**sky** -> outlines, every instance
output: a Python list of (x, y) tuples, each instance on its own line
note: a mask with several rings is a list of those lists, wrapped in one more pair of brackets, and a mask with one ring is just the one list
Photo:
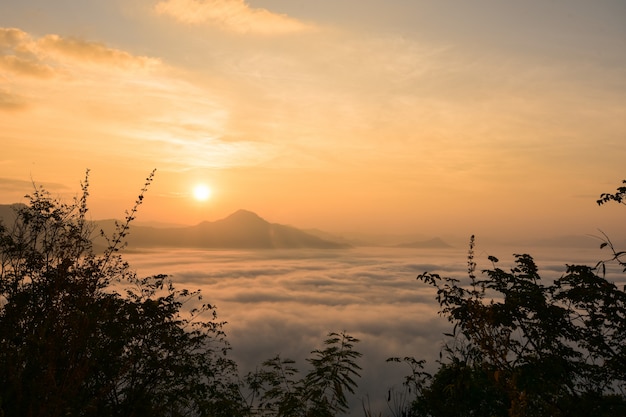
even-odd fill
[[(508, 237), (595, 233), (598, 229), (626, 237), (623, 206), (597, 207), (599, 193), (614, 191), (626, 177), (626, 3), (622, 0), (493, 1), (369, 0), (82, 0), (0, 0), (0, 205), (23, 201), (35, 182), (63, 199), (78, 194), (86, 169), (90, 169), (90, 215), (95, 219), (124, 217), (152, 169), (158, 169), (138, 215), (138, 221), (185, 225), (222, 218), (239, 209), (252, 210), (268, 221), (335, 232), (452, 234)], [(194, 199), (193, 188), (200, 183), (210, 188), (210, 199)]]

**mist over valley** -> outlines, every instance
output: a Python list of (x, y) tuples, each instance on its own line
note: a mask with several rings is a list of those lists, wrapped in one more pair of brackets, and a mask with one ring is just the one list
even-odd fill
[[(390, 391), (401, 393), (403, 377), (411, 371), (404, 364), (386, 363), (386, 359), (393, 356), (411, 356), (427, 360), (427, 370), (435, 370), (439, 351), (445, 339), (444, 334), (451, 331), (448, 321), (437, 315), (436, 291), (416, 281), (416, 275), (427, 271), (467, 281), (467, 248), (430, 249), (370, 247), (353, 247), (332, 250), (303, 248), (299, 249), (250, 250), (144, 249), (129, 253), (125, 257), (140, 275), (167, 273), (176, 285), (190, 290), (201, 289), (206, 301), (217, 306), (218, 318), (227, 322), (225, 330), (232, 347), (232, 354), (239, 364), (241, 373), (252, 371), (263, 361), (277, 355), (296, 360), (296, 367), (304, 374), (308, 368), (305, 359), (313, 349), (319, 348), (329, 331), (345, 331), (361, 341), (356, 348), (364, 354), (359, 362), (363, 369), (357, 393), (352, 399), (351, 411), (361, 416), (361, 400), (369, 399), (376, 410), (387, 411), (386, 400)], [(564, 272), (566, 263), (578, 262), (592, 264), (602, 255), (599, 250), (560, 248), (553, 248), (536, 254), (537, 263), (544, 279), (556, 278)], [(478, 271), (491, 266), (483, 247), (479, 243), (477, 250)], [(500, 257), (503, 269), (513, 265), (512, 253), (503, 251), (493, 254)]]
[[(227, 322), (225, 330), (242, 375), (277, 354), (296, 360), (296, 367), (304, 374), (308, 368), (305, 359), (312, 350), (320, 347), (328, 332), (343, 331), (361, 340), (356, 348), (364, 354), (359, 363), (363, 367), (357, 393), (352, 399), (351, 410), (358, 414), (362, 402), (368, 398), (374, 408), (384, 412), (389, 392), (402, 392), (402, 378), (410, 372), (404, 364), (386, 363), (386, 359), (393, 356), (410, 356), (427, 360), (426, 370), (435, 370), (439, 352), (450, 326), (448, 322), (437, 314), (436, 291), (416, 281), (417, 274), (431, 272), (467, 281), (467, 245), (459, 244), (452, 245), (437, 237), (414, 240), (407, 236), (358, 238), (353, 240), (317, 230), (304, 231), (295, 227), (271, 223), (251, 211), (239, 210), (226, 218), (185, 227), (156, 227), (131, 225), (124, 257), (139, 276), (167, 274), (176, 287), (202, 291), (204, 301), (217, 306), (218, 319)], [(478, 271), (491, 267), (488, 255), (498, 256), (502, 268), (513, 267), (513, 253), (529, 253), (534, 256), (543, 279), (555, 279), (565, 271), (565, 265), (576, 263), (593, 265), (606, 254), (600, 251), (597, 240), (588, 236), (566, 236), (512, 245), (484, 242), (478, 237), (475, 252)], [(94, 221), (94, 237), (101, 227), (108, 235), (114, 230), (115, 220)], [(8, 225), (14, 209), (4, 204), (0, 209), (0, 215)]]

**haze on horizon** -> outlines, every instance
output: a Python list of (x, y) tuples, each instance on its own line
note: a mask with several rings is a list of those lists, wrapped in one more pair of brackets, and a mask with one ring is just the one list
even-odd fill
[[(137, 220), (189, 224), (222, 218), (241, 208), (253, 211), (269, 221), (336, 232), (401, 233), (545, 236), (553, 234), (592, 233), (600, 229), (622, 238), (626, 233), (622, 206), (599, 207), (594, 203), (601, 192), (612, 192), (626, 176), (626, 4), (622, 0), (492, 1), (356, 1), (220, 0), (40, 1), (0, 2), (0, 205), (23, 201), (33, 181), (66, 198), (77, 194), (86, 168), (91, 169), (91, 216), (95, 219), (119, 217), (131, 206), (150, 170), (158, 170)], [(194, 188), (201, 183), (210, 189), (205, 199), (193, 199)]]

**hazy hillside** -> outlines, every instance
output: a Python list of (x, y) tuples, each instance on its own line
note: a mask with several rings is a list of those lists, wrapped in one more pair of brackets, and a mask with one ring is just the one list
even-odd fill
[(17, 207), (21, 205), (19, 204), (14, 204), (10, 205), (0, 205), (0, 220), (2, 220), (3, 221), (5, 225), (9, 225), (13, 223), (16, 217), (15, 214), (15, 207)]
[[(432, 238), (416, 234), (412, 236), (379, 235), (337, 236), (317, 229), (303, 230), (294, 227), (268, 222), (256, 214), (246, 210), (240, 210), (225, 218), (212, 222), (206, 221), (194, 226), (152, 225), (133, 223), (128, 238), (130, 249), (146, 247), (183, 247), (239, 249), (263, 249), (308, 248), (330, 249), (343, 248), (354, 246), (372, 246), (425, 249), (441, 249), (459, 247), (456, 241), (451, 244), (438, 237)], [(600, 241), (596, 238), (586, 235), (571, 235), (529, 239), (516, 239), (512, 237), (507, 240), (507, 245), (536, 248), (549, 247), (598, 248)], [(17, 204), (0, 206), (0, 220), (4, 219), (4, 223), (10, 226), (15, 218), (14, 208)], [(114, 229), (115, 220), (97, 220), (94, 227), (96, 232), (102, 228), (109, 236)], [(626, 240), (621, 236), (610, 236), (617, 247), (626, 247)], [(98, 249), (104, 243), (96, 238), (95, 244)], [(492, 244), (503, 245), (505, 242), (495, 241)]]
[(338, 236), (328, 232), (317, 229), (305, 229), (303, 231), (309, 234), (325, 240), (350, 246), (358, 246), (359, 242), (349, 239), (343, 236)]
[(396, 245), (393, 247), (404, 248), (452, 248), (452, 246), (447, 243), (439, 238), (433, 238), (433, 239), (403, 243)]
[[(141, 226), (132, 226), (128, 239), (129, 247), (187, 247), (210, 248), (257, 249), (309, 248), (328, 249), (344, 248), (350, 245), (320, 238), (293, 227), (268, 222), (252, 212), (244, 210), (240, 210), (225, 218), (212, 222), (206, 221), (194, 226), (166, 228), (160, 228)], [(101, 222), (101, 227), (107, 231), (112, 230), (112, 221)]]

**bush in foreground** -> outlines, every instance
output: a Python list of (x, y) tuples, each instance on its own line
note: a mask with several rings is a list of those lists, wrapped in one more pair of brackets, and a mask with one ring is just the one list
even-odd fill
[[(514, 266), (508, 270), (499, 267), (499, 260), (491, 255), (492, 268), (482, 271), (481, 277), (477, 276), (473, 250), (475, 241), (472, 235), (468, 260), (468, 280), (463, 281), (430, 273), (419, 274), (418, 280), (436, 289), (436, 299), (440, 307), (439, 313), (453, 323), (453, 329), (440, 355), (439, 368), (433, 377), (423, 371), (423, 363), (410, 358), (403, 359), (417, 365), (406, 381), (418, 392), (414, 404), (405, 411), (416, 416), (456, 416), (460, 415), (525, 417), (530, 416), (608, 416), (626, 415), (626, 288), (622, 289), (606, 278), (606, 266), (611, 263), (626, 272), (625, 252), (617, 252), (607, 236), (601, 246), (611, 248), (611, 258), (592, 267), (584, 265), (567, 265), (565, 274), (551, 283), (541, 277), (533, 258), (527, 254), (515, 255)], [(615, 194), (602, 194), (597, 204), (613, 201), (625, 203), (626, 187), (620, 187)]]
[[(28, 205), (17, 207), (15, 225), (0, 225), (0, 408), (6, 416), (55, 416), (78, 415), (109, 416), (149, 415), (157, 416), (200, 415), (231, 416), (239, 414), (238, 389), (235, 364), (225, 356), (229, 348), (212, 306), (200, 303), (200, 293), (176, 289), (164, 275), (138, 278), (118, 254), (131, 221), (153, 177), (152, 172), (124, 224), (119, 224), (104, 253), (96, 254), (92, 245), (92, 228), (87, 220), (88, 175), (82, 187), (82, 196), (69, 205), (52, 198), (43, 188), (35, 188)], [(195, 308), (184, 308), (191, 303)]]

